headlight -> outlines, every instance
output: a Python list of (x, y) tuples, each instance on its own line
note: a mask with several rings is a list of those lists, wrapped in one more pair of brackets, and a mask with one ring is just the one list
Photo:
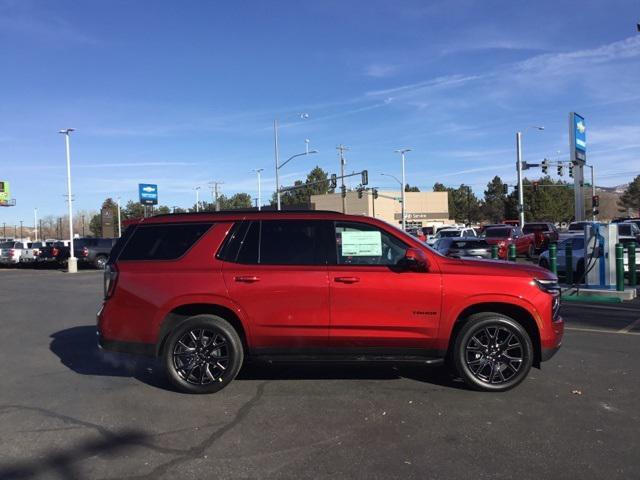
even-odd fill
[(557, 279), (540, 279), (534, 278), (532, 282), (534, 284), (540, 289), (545, 292), (551, 294), (559, 294), (561, 290), (559, 285)]

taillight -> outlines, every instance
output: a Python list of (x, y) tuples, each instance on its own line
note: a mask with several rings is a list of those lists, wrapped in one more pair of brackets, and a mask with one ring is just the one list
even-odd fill
[(59, 249), (55, 247), (53, 247), (51, 251), (53, 257), (57, 257), (59, 253)]
[(104, 294), (104, 298), (106, 299), (112, 296), (114, 292), (117, 279), (118, 275), (117, 269), (115, 265), (107, 265), (104, 271), (103, 280)]
[(15, 250), (13, 249), (9, 249), (8, 253), (8, 257), (13, 258), (15, 254)]
[(82, 253), (80, 254), (84, 257), (87, 257), (89, 253), (88, 249), (89, 248), (85, 246), (85, 247), (82, 248)]

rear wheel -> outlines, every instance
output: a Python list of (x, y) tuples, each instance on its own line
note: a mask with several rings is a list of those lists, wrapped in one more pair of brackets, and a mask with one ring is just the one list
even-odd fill
[(534, 256), (535, 252), (535, 248), (533, 244), (529, 244), (529, 246), (527, 250), (527, 257), (528, 259), (532, 259)]
[(482, 313), (472, 315), (460, 331), (455, 341), (453, 353), (454, 364), (457, 372), (469, 386), (478, 390), (491, 391), (506, 391), (516, 386), (523, 381), (526, 377), (532, 365), (533, 357), (533, 347), (530, 337), (521, 325), (507, 316), (497, 313)]
[(213, 315), (197, 315), (180, 324), (168, 337), (162, 353), (164, 366), (169, 379), (175, 387), (182, 391), (189, 393), (213, 393), (219, 391), (235, 378), (242, 365), (244, 352), (241, 340), (235, 329), (223, 318)]
[(98, 255), (100, 256), (97, 256), (94, 262), (94, 265), (96, 269), (104, 270), (106, 266), (108, 258), (107, 257), (103, 255)]

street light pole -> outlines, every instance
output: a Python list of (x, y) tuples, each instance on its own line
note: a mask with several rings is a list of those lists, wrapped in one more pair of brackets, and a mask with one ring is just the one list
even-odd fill
[[(309, 139), (305, 139), (305, 153), (292, 156), (282, 164), (280, 164), (279, 137), (279, 124), (278, 119), (274, 119), (274, 142), (275, 164), (275, 177), (276, 187), (277, 209), (279, 212), (281, 209), (281, 197), (279, 177), (279, 170), (293, 158), (302, 155), (306, 155), (317, 152), (316, 150), (310, 151), (308, 149), (309, 143)], [(310, 118), (308, 113), (301, 113), (299, 118), (304, 119)]]
[(258, 194), (257, 197), (257, 207), (258, 211), (261, 211), (261, 172), (265, 170), (262, 168), (258, 168), (260, 169), (255, 169), (254, 171), (257, 175)]
[(120, 197), (117, 197), (117, 210), (118, 230), (118, 237), (121, 237), (121, 201)]
[[(401, 193), (404, 189), (403, 186), (403, 182), (395, 176), (391, 174), (383, 173), (379, 174), (382, 176), (386, 176), (394, 179), (399, 184), (401, 188)], [(401, 201), (401, 217), (403, 217), (403, 219), (405, 215), (404, 204), (404, 195), (402, 195), (400, 199)], [(404, 231), (404, 227), (403, 225), (403, 229)], [(397, 196), (396, 199), (397, 201)]]
[(199, 192), (201, 187), (200, 186), (196, 186), (198, 187), (195, 187), (196, 195), (196, 212), (199, 212)]
[(34, 208), (34, 228), (35, 234), (34, 232), (35, 240), (33, 241), (37, 242), (38, 240), (38, 226), (37, 213), (38, 209), (36, 208)]
[(70, 133), (74, 131), (73, 127), (58, 131), (60, 133), (65, 135), (67, 169), (68, 208), (69, 222), (69, 240), (70, 256), (68, 260), (68, 273), (77, 273), (77, 260), (74, 255), (73, 234), (73, 218), (72, 201), (71, 178), (71, 167), (70, 146), (69, 139)]
[[(523, 180), (522, 169), (522, 132), (518, 131), (516, 134), (516, 165), (517, 173), (518, 195), (518, 201), (519, 223), (521, 229), (524, 225), (525, 220), (524, 209)], [(533, 128), (541, 131), (545, 128), (541, 126), (532, 126), (526, 128)]]
[(401, 155), (402, 173), (401, 199), (402, 203), (401, 207), (402, 227), (403, 232), (406, 228), (406, 222), (405, 191), (406, 186), (405, 167), (405, 153), (410, 152), (411, 149), (406, 148), (397, 150), (395, 151)]
[(22, 242), (23, 240), (23, 222), (21, 219), (20, 224), (20, 238)]
[(592, 221), (596, 222), (596, 215), (594, 214), (593, 201), (594, 196), (595, 198), (596, 192), (595, 186), (594, 171), (594, 166), (592, 165), (585, 165), (591, 169), (591, 180), (592, 200)]

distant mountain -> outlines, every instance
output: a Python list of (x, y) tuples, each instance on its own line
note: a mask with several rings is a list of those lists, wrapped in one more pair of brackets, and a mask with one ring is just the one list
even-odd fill
[(616, 185), (618, 186), (608, 187), (596, 186), (596, 189), (601, 191), (619, 194), (623, 194), (630, 184), (626, 183), (628, 184)]

